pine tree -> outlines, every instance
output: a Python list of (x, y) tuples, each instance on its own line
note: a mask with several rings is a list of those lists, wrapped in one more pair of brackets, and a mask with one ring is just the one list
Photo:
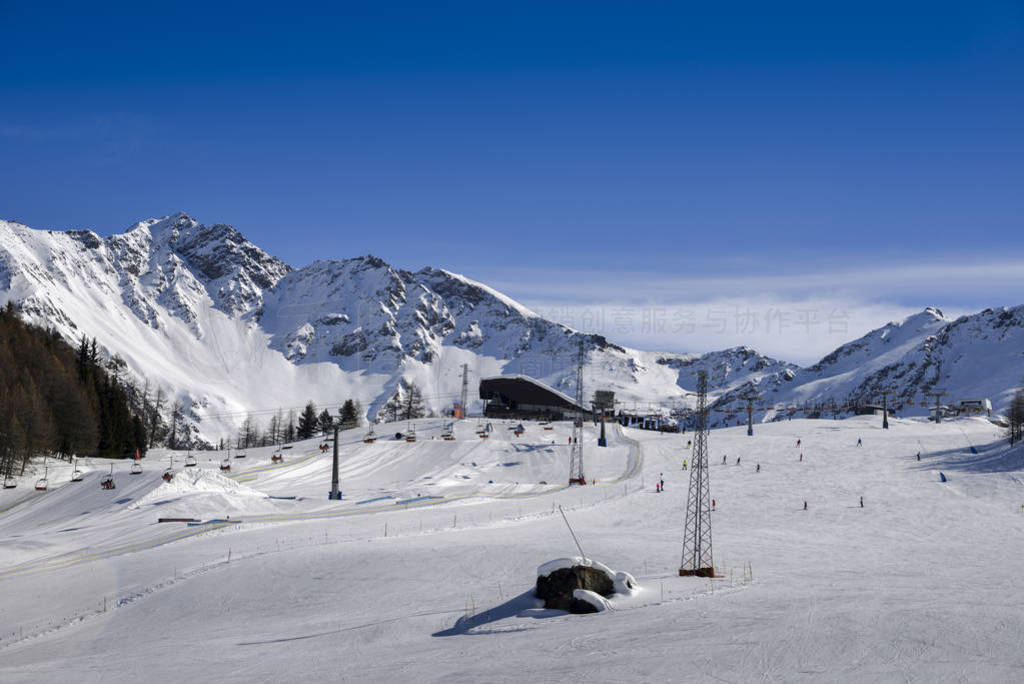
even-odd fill
[(425, 413), (423, 399), (421, 391), (415, 383), (410, 382), (408, 388), (402, 410), (403, 411), (402, 420), (410, 420), (423, 417)]
[(320, 432), (325, 436), (333, 429), (334, 423), (333, 415), (325, 408), (320, 414), (317, 421)]
[(1024, 389), (1017, 391), (1011, 401), (1007, 417), (1009, 424), (1008, 434), (1010, 443), (1012, 446), (1024, 439)]
[(288, 420), (283, 431), (283, 441), (288, 442), (293, 442), (296, 438), (296, 413), (294, 409), (289, 411)]
[(352, 429), (358, 426), (358, 416), (356, 412), (355, 402), (351, 399), (347, 399), (340, 410), (340, 426), (342, 430), (347, 430)]
[(309, 401), (299, 416), (297, 428), (297, 435), (298, 439), (308, 439), (314, 436), (316, 432), (318, 423), (318, 415), (314, 403)]

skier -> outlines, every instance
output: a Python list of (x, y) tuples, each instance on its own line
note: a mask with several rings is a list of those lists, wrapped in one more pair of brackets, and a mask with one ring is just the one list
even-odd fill
[(808, 507), (807, 508), (807, 503), (805, 500), (803, 503), (803, 510), (805, 510), (806, 511)]
[(799, 457), (799, 461), (802, 462), (803, 460), (803, 454), (801, 453)]
[(862, 508), (864, 507), (864, 503), (863, 496), (861, 496), (860, 499), (860, 507)]
[(736, 466), (740, 465), (740, 457), (737, 457)]
[(663, 492), (664, 489), (664, 485), (663, 474), (659, 472), (660, 483), (660, 487)]
[(692, 443), (689, 439), (687, 443), (687, 448), (691, 448), (691, 445)]
[(756, 468), (755, 472), (759, 473), (760, 471), (760, 465), (759, 462), (756, 466)]
[(796, 446), (799, 448), (801, 445), (801, 439), (798, 439), (796, 443)]
[(727, 459), (726, 455), (723, 455), (723, 460), (722, 462), (724, 466), (727, 462), (726, 458)]
[(861, 438), (858, 438), (857, 445), (859, 447), (863, 446), (862, 445), (862, 441)]
[(687, 469), (688, 465), (687, 461), (685, 459), (682, 464), (682, 469), (685, 470)]
[(714, 498), (712, 501), (712, 510), (715, 510), (716, 506), (716, 501)]
[(660, 484), (656, 483), (656, 493), (660, 493), (661, 492), (661, 488)]
[(919, 451), (917, 454), (917, 461), (920, 461), (921, 459), (921, 455)]

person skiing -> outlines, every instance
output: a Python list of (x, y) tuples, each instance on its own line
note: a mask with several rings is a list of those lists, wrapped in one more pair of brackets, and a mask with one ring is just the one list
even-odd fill
[(759, 462), (756, 466), (755, 472), (759, 473), (760, 471), (760, 466)]
[(916, 457), (917, 459), (917, 461), (919, 461), (921, 460), (921, 456), (920, 452), (918, 452)]
[(691, 448), (692, 442), (693, 441), (688, 440), (687, 444), (687, 448)]
[(864, 507), (864, 503), (863, 496), (861, 496), (860, 499), (860, 507), (862, 508)]
[(799, 448), (801, 445), (801, 439), (798, 438), (797, 443), (796, 441), (796, 446)]
[(799, 457), (799, 461), (802, 462), (803, 460), (803, 454), (801, 453)]
[(664, 489), (664, 485), (663, 474), (659, 472), (660, 483), (660, 487), (663, 492)]
[(808, 508), (807, 503), (805, 500), (803, 503), (803, 510), (805, 510), (805, 512)]
[(862, 445), (862, 441), (861, 438), (858, 438), (857, 445), (859, 447), (863, 446)]
[(687, 469), (688, 465), (687, 461), (685, 459), (682, 464), (682, 469), (685, 470)]
[(723, 465), (727, 463), (727, 459), (726, 455), (723, 455), (723, 462), (722, 460)]
[(736, 466), (740, 465), (740, 463), (741, 457), (737, 457)]
[(660, 493), (661, 491), (661, 485), (658, 483), (656, 483), (656, 493)]

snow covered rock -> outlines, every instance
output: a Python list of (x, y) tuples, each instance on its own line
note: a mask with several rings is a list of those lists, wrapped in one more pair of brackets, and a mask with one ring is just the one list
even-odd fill
[(630, 595), (637, 590), (636, 580), (628, 573), (616, 572), (597, 561), (580, 557), (572, 557), (551, 560), (538, 568), (535, 596), (544, 601), (544, 608), (563, 610), (579, 614), (605, 611), (610, 606), (606, 598), (618, 594)]

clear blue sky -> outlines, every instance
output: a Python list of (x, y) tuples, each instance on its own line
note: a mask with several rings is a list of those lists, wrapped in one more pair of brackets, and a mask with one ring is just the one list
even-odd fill
[[(184, 210), (205, 223), (227, 222), (293, 265), (372, 252), (406, 269), (432, 264), (514, 286), (517, 266), (552, 275), (552, 287), (569, 288), (574, 270), (606, 269), (622, 278), (767, 271), (777, 274), (827, 267), (1020, 256), (1024, 250), (1024, 9), (1019, 2), (606, 3), (272, 3), (75, 3), (0, 2), (4, 44), (0, 58), (0, 216), (41, 228), (87, 227), (108, 235), (139, 219)], [(914, 307), (943, 301), (899, 302)]]

